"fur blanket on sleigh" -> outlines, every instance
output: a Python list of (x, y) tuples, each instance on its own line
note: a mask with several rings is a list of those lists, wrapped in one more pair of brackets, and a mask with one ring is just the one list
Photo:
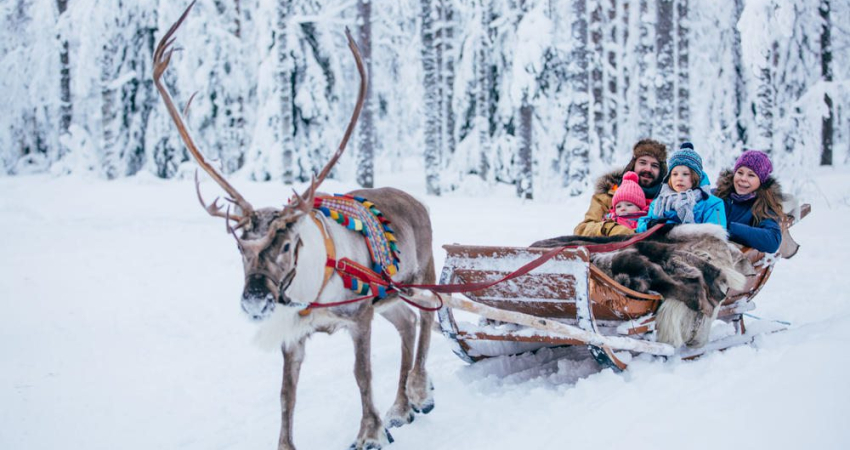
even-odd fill
[[(728, 241), (726, 229), (713, 224), (689, 224), (663, 227), (647, 238), (624, 249), (615, 252), (591, 254), (591, 262), (621, 284), (636, 291), (646, 293), (652, 291), (661, 294), (664, 298), (656, 317), (657, 340), (678, 347), (682, 346), (701, 347), (708, 341), (711, 326), (729, 289), (743, 289), (747, 277), (756, 273), (751, 264), (736, 246)], [(568, 245), (583, 245), (627, 241), (631, 236), (596, 237), (563, 236), (532, 243), (532, 247), (556, 247)]]

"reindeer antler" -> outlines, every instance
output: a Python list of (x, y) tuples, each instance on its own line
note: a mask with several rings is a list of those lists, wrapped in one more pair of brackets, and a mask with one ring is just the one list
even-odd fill
[(353, 131), (365, 101), (366, 93), (368, 85), (368, 78), (364, 66), (361, 54), (357, 45), (351, 35), (350, 30), (346, 27), (345, 32), (348, 42), (349, 47), (355, 59), (355, 61), (360, 77), (360, 84), (357, 102), (346, 130), (337, 150), (332, 157), (319, 173), (312, 181), (310, 187), (300, 196), (296, 195), (296, 202), (292, 207), (308, 212), (313, 206), (313, 200), (319, 186), (324, 180), (343, 153)]
[[(234, 220), (238, 220), (241, 226), (245, 224), (254, 210), (252, 206), (234, 187), (229, 184), (225, 178), (215, 167), (210, 164), (199, 150), (191, 136), (182, 114), (178, 111), (168, 89), (161, 83), (161, 78), (169, 63), (174, 50), (172, 45), (176, 39), (172, 37), (188, 15), (196, 0), (189, 5), (177, 21), (170, 28), (159, 42), (154, 54), (154, 62), (153, 77), (156, 87), (163, 99), (168, 111), (189, 151), (203, 170), (207, 173), (224, 189), (241, 211), (242, 215), (233, 217)], [(201, 198), (201, 203), (210, 214), (217, 217), (229, 217), (221, 212), (221, 207), (216, 206), (216, 202), (207, 207)]]

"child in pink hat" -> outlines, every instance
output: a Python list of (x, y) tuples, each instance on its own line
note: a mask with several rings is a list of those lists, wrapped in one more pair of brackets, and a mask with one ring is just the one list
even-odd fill
[(617, 188), (612, 200), (612, 206), (605, 218), (616, 222), (633, 230), (637, 227), (638, 219), (645, 216), (648, 211), (645, 195), (639, 184), (639, 177), (635, 172), (629, 171), (624, 174), (621, 185)]

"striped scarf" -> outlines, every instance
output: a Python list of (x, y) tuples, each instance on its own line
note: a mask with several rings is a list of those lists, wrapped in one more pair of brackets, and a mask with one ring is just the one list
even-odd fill
[(702, 199), (703, 193), (702, 189), (690, 189), (684, 192), (675, 192), (666, 182), (662, 187), (660, 192), (654, 203), (652, 215), (660, 218), (664, 217), (666, 211), (674, 211), (682, 224), (693, 223), (695, 222), (693, 210), (697, 202)]

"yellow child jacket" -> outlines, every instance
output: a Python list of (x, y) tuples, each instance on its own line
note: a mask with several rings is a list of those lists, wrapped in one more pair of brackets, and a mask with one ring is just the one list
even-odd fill
[(608, 173), (600, 177), (597, 182), (596, 188), (596, 192), (591, 199), (591, 203), (583, 221), (576, 226), (574, 230), (574, 235), (587, 236), (605, 236), (628, 235), (634, 234), (634, 230), (622, 225), (611, 219), (606, 220), (604, 216), (609, 212), (614, 194), (622, 178), (623, 170)]

